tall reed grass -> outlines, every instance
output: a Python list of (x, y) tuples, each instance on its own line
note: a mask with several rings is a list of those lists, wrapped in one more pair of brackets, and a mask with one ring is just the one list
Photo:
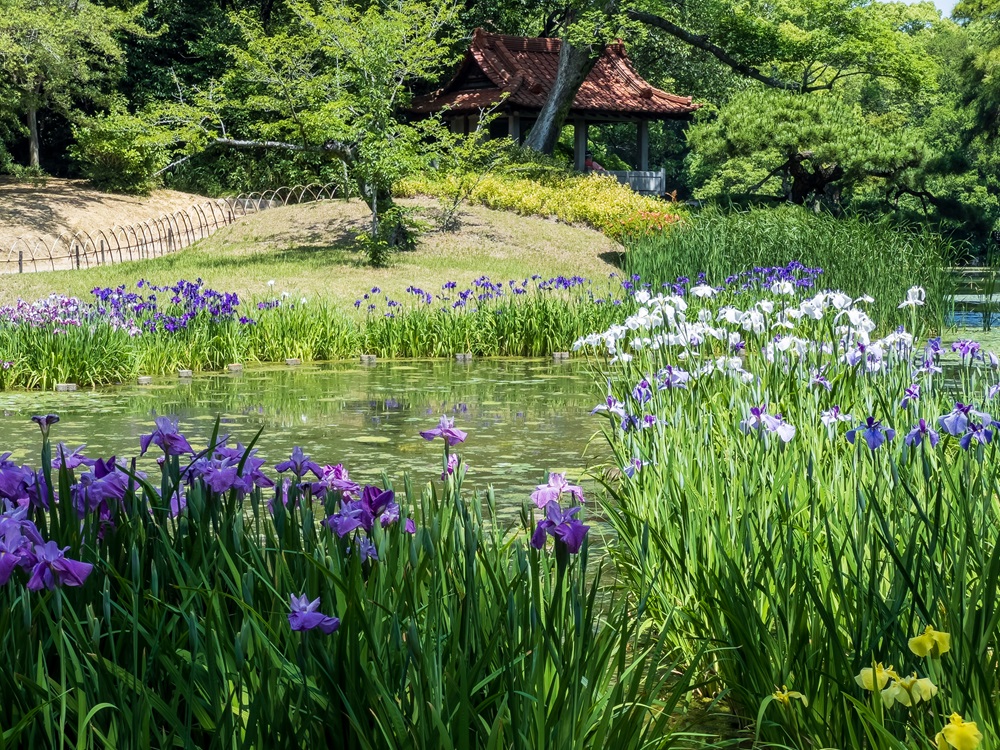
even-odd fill
[[(971, 342), (960, 342), (944, 375), (940, 341), (918, 342), (911, 333), (897, 330), (878, 340), (864, 301), (845, 295), (799, 295), (790, 287), (731, 297), (650, 298), (628, 321), (583, 341), (614, 355), (601, 374), (611, 389), (602, 410), (611, 418), (606, 434), (623, 474), (608, 482), (607, 512), (619, 538), (611, 550), (624, 576), (637, 586), (654, 581), (651, 612), (671, 643), (716, 677), (716, 695), (740, 718), (747, 741), (757, 747), (930, 748), (953, 712), (977, 724), (988, 748), (1000, 741), (1000, 509), (997, 464), (997, 359)], [(928, 627), (950, 634), (950, 651), (937, 655), (918, 655), (910, 641)], [(928, 700), (897, 700), (909, 674), (932, 681), (936, 694)], [(863, 689), (864, 671), (880, 664), (894, 668), (898, 679), (885, 674), (875, 691)], [(918, 327), (920, 295), (914, 291), (902, 312)]]
[(908, 287), (920, 284), (927, 292), (927, 305), (921, 310), (923, 318), (940, 328), (947, 297), (954, 284), (946, 269), (963, 249), (931, 231), (900, 227), (887, 219), (879, 221), (856, 217), (836, 217), (815, 214), (795, 205), (775, 208), (727, 212), (714, 208), (704, 210), (662, 232), (635, 232), (626, 243), (625, 273), (638, 275), (657, 286), (704, 272), (711, 284), (719, 284), (730, 275), (752, 267), (783, 266), (793, 261), (823, 270), (818, 283), (824, 288), (840, 289), (856, 297), (878, 291), (874, 311), (881, 324), (892, 325), (906, 321), (896, 314), (895, 301), (903, 298)]
[[(408, 480), (392, 494), (352, 486), (341, 467), (328, 467), (312, 477), (308, 457), (292, 456), (272, 493), (252, 446), (228, 448), (216, 430), (196, 456), (169, 422), (159, 421), (150, 441), (164, 448), (161, 477), (145, 479), (125, 462), (91, 465), (44, 439), (40, 471), (5, 463), (0, 469), (6, 511), (0, 514), (0, 562), (7, 573), (12, 553), (20, 567), (0, 589), (0, 729), (4, 747), (153, 748), (343, 747), (348, 748), (649, 748), (674, 744), (670, 715), (687, 690), (687, 676), (671, 676), (673, 661), (660, 639), (649, 639), (642, 621), (642, 599), (608, 598), (585, 543), (576, 555), (560, 543), (537, 549), (527, 544), (532, 511), (525, 508), (522, 528), (503, 529), (495, 519), (492, 493), (468, 501), (463, 494), (464, 465), (444, 451), (442, 483), (415, 489)], [(18, 534), (33, 535), (57, 541), (76, 567), (94, 566), (81, 580), (59, 576), (36, 592), (24, 585), (38, 559)], [(373, 491), (385, 515), (365, 535), (319, 520), (351, 515)], [(288, 601), (301, 594), (320, 603), (295, 632)]]

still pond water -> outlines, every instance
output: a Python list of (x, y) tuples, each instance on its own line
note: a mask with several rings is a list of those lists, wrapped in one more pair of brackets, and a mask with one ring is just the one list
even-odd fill
[[(40, 435), (29, 416), (40, 413), (58, 413), (62, 419), (52, 430), (53, 439), (74, 447), (86, 443), (88, 456), (137, 456), (139, 435), (150, 432), (155, 415), (174, 415), (197, 450), (206, 444), (217, 416), (221, 419), (220, 431), (246, 443), (263, 427), (258, 446), (272, 468), (298, 444), (319, 463), (343, 463), (357, 482), (378, 482), (383, 469), (399, 487), (404, 471), (420, 484), (440, 476), (440, 440), (431, 445), (418, 436), (418, 431), (434, 426), (442, 413), (454, 416), (456, 425), (470, 434), (460, 451), (469, 467), (466, 488), (481, 489), (492, 483), (500, 505), (510, 514), (550, 470), (564, 470), (577, 481), (589, 467), (605, 462), (609, 453), (598, 432), (604, 421), (589, 414), (599, 395), (585, 363), (538, 360), (481, 360), (465, 364), (442, 360), (381, 362), (372, 366), (349, 363), (253, 369), (237, 375), (206, 374), (187, 381), (161, 377), (151, 386), (133, 386), (69, 393), (0, 393), (3, 432), (0, 450), (13, 452), (13, 459), (37, 466)], [(155, 471), (156, 447), (139, 464), (146, 471)]]

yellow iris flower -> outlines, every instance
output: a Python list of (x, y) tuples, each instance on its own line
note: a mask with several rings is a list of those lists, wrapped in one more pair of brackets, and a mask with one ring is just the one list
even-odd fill
[(918, 656), (923, 657), (930, 655), (935, 658), (939, 657), (950, 650), (950, 634), (943, 632), (934, 630), (932, 626), (928, 625), (922, 634), (908, 640), (908, 644), (911, 651)]
[(895, 679), (881, 694), (883, 704), (887, 707), (891, 707), (895, 702), (907, 706), (912, 706), (922, 701), (928, 701), (936, 695), (938, 688), (927, 678), (918, 678), (915, 672), (911, 676)]
[(898, 676), (894, 671), (892, 665), (886, 668), (879, 662), (874, 668), (863, 668), (859, 674), (855, 676), (856, 683), (866, 690), (873, 691), (877, 689), (881, 690), (885, 688), (890, 678), (898, 680)]
[(981, 744), (983, 737), (975, 722), (967, 722), (957, 713), (953, 713), (949, 718), (949, 723), (936, 735), (935, 740), (938, 750), (949, 750), (953, 748), (957, 750), (974, 750)]
[(808, 707), (808, 697), (797, 691), (788, 691), (786, 686), (784, 684), (779, 691), (777, 690), (772, 694), (775, 700), (785, 706), (791, 706), (791, 700), (794, 699), (800, 700), (804, 706)]

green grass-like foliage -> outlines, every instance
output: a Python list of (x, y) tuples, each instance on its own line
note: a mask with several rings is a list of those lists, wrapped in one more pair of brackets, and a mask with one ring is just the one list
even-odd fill
[[(997, 403), (988, 387), (997, 382), (996, 370), (971, 358), (953, 362), (947, 375), (916, 374), (910, 362), (924, 362), (924, 341), (880, 344), (888, 360), (870, 372), (812, 347), (799, 360), (792, 350), (768, 362), (759, 347), (773, 345), (774, 328), (748, 334), (744, 359), (715, 360), (727, 347), (708, 336), (701, 346), (630, 349), (634, 357), (601, 373), (628, 414), (656, 416), (653, 426), (623, 431), (616, 417), (606, 433), (620, 467), (643, 461), (632, 477), (610, 482), (607, 510), (619, 537), (612, 551), (623, 575), (638, 586), (655, 581), (650, 610), (673, 643), (695, 661), (707, 647), (702, 666), (717, 677), (717, 695), (730, 705), (756, 747), (926, 749), (954, 711), (977, 723), (992, 748), (1000, 737), (1000, 441), (971, 442), (966, 450), (938, 421), (960, 402), (975, 405), (971, 419), (989, 426)], [(939, 690), (931, 700), (911, 706), (885, 706), (879, 692), (864, 691), (854, 678), (880, 661), (900, 674), (930, 678)], [(775, 300), (775, 315), (796, 300), (764, 293), (692, 302), (686, 312), (688, 321), (732, 303), (751, 310), (763, 299)], [(793, 334), (813, 341), (837, 341), (848, 316), (827, 312), (825, 321), (799, 320)], [(951, 634), (951, 650), (939, 658), (917, 656), (907, 643), (929, 626)], [(657, 388), (654, 374), (669, 365), (692, 373), (705, 365), (721, 368), (676, 387)], [(896, 435), (872, 450), (859, 429), (854, 445), (846, 434), (872, 415)], [(752, 406), (795, 427), (787, 441), (763, 426), (743, 426)], [(903, 444), (920, 417), (941, 436), (940, 443)], [(854, 417), (826, 426), (820, 416), (834, 406)], [(808, 699), (783, 702), (774, 695), (784, 686)], [(902, 403), (913, 383), (920, 384), (919, 398)]]
[(793, 260), (824, 271), (817, 282), (822, 288), (839, 289), (856, 297), (866, 293), (876, 297), (873, 316), (883, 324), (907, 322), (905, 316), (897, 316), (896, 305), (910, 286), (921, 285), (927, 290), (927, 306), (921, 309), (925, 320), (939, 322), (944, 314), (945, 297), (953, 285), (946, 269), (961, 249), (931, 231), (911, 231), (886, 220), (877, 221), (853, 216), (835, 217), (825, 214), (818, 215), (800, 207), (788, 205), (782, 207), (729, 212), (709, 208), (660, 233), (637, 236), (629, 244), (625, 259), (626, 274), (637, 274), (655, 286), (686, 276), (693, 278), (704, 271), (709, 284), (719, 284), (729, 275), (751, 267), (785, 266)]
[[(70, 470), (50, 471), (49, 513), (35, 507), (29, 512), (43, 535), (70, 547), (67, 556), (95, 565), (84, 586), (28, 592), (19, 572), (0, 591), (0, 747), (175, 748), (642, 748), (670, 746), (669, 715), (686, 688), (685, 679), (672, 678), (661, 640), (649, 641), (641, 624), (641, 602), (607, 599), (586, 547), (577, 555), (527, 546), (527, 528), (503, 530), (495, 520), (493, 493), (467, 501), (462, 492), (464, 466), (436, 486), (396, 488), (402, 513), (416, 519), (416, 533), (406, 533), (401, 522), (372, 530), (379, 561), (364, 560), (318, 521), (333, 509), (290, 488), (287, 506), (275, 497), (273, 514), (259, 488), (243, 502), (231, 493), (217, 494), (199, 479), (187, 489), (187, 509), (173, 516), (166, 501), (180, 484), (181, 462), (170, 455), (155, 488), (134, 475), (124, 499), (102, 523), (92, 512), (80, 517), (68, 497), (76, 478)], [(323, 612), (340, 617), (340, 629), (332, 634), (290, 631), (288, 618), (290, 594), (321, 598)], [(53, 448), (43, 444), (43, 466), (48, 466)]]
[(383, 299), (374, 311), (349, 312), (323, 299), (283, 304), (260, 312), (252, 302), (245, 306), (256, 322), (246, 325), (234, 319), (213, 318), (207, 311), (199, 312), (186, 328), (170, 332), (161, 329), (135, 334), (98, 317), (80, 325), (0, 323), (0, 388), (51, 388), (57, 383), (72, 382), (81, 386), (104, 385), (127, 382), (142, 374), (172, 374), (179, 369), (220, 370), (230, 363), (281, 362), (292, 356), (307, 361), (349, 359), (364, 354), (398, 358), (449, 357), (468, 351), (478, 356), (546, 356), (555, 351), (568, 351), (579, 336), (612, 323), (622, 312), (614, 300), (628, 299), (617, 283), (586, 284), (567, 291), (540, 291), (535, 288), (522, 295), (496, 298), (454, 309), (446, 304), (427, 304), (411, 299), (394, 308), (387, 308)]

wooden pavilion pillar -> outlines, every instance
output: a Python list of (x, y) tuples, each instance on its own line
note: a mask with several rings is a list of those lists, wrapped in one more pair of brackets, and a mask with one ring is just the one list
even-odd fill
[(637, 152), (638, 162), (637, 169), (641, 171), (647, 171), (649, 168), (649, 122), (646, 120), (640, 120), (637, 125)]
[(512, 113), (508, 115), (508, 135), (514, 140), (516, 144), (521, 145), (523, 141), (521, 129), (521, 119), (518, 114)]
[(574, 126), (574, 166), (576, 170), (581, 172), (585, 170), (585, 163), (588, 140), (588, 125), (585, 119), (581, 118), (575, 118), (573, 122)]

